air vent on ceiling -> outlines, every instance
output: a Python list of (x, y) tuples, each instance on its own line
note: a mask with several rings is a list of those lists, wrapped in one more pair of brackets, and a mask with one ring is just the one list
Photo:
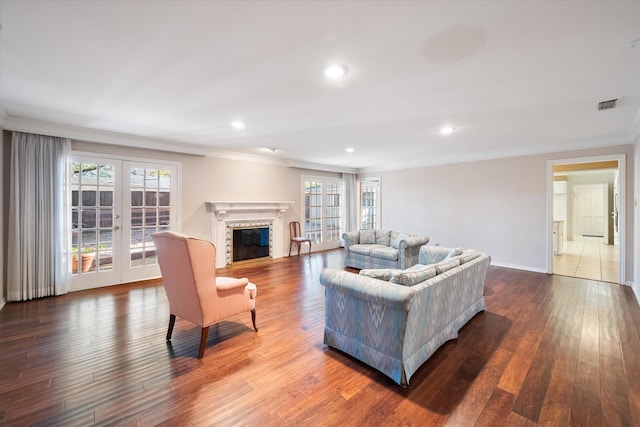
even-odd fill
[(618, 99), (610, 99), (612, 100), (603, 101), (598, 103), (597, 108), (599, 110), (606, 110), (615, 108), (617, 104)]

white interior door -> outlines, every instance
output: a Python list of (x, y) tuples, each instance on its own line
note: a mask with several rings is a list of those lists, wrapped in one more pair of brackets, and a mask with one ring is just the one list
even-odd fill
[(607, 233), (606, 210), (607, 212), (607, 189), (606, 184), (589, 184), (587, 185), (576, 185), (577, 211), (577, 218), (578, 234), (589, 236), (599, 236), (606, 237)]
[(71, 256), (72, 276), (70, 290), (79, 290), (93, 288), (118, 283), (122, 275), (121, 266), (121, 228), (122, 174), (121, 170), (122, 162), (117, 160), (83, 156), (79, 157), (75, 156), (72, 161), (71, 189), (72, 193), (71, 244)]
[(332, 249), (339, 247), (341, 235), (342, 213), (342, 181), (326, 178), (319, 178), (303, 177), (302, 183), (303, 191), (303, 198), (305, 205), (304, 235), (312, 241), (312, 250), (317, 251)]
[(151, 236), (154, 232), (176, 229), (178, 222), (177, 185), (178, 179), (177, 166), (158, 163), (125, 161), (123, 165), (124, 179), (124, 192), (127, 196), (123, 199), (123, 231), (122, 252), (127, 255), (123, 262), (123, 282), (137, 281), (160, 276), (160, 270), (157, 262), (154, 245)]
[(177, 200), (178, 168), (176, 164), (124, 161), (115, 159), (81, 156), (73, 156), (71, 239), (72, 275), (71, 290), (79, 290), (158, 277), (160, 273), (151, 236), (154, 232), (178, 228), (178, 204)]

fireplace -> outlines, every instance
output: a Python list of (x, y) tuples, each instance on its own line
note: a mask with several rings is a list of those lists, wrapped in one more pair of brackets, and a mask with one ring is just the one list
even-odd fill
[[(260, 235), (244, 235), (245, 243), (249, 237), (253, 239), (258, 238), (259, 242), (259, 248), (254, 247), (250, 249), (246, 248), (239, 250), (244, 253), (255, 251), (260, 253), (260, 257), (270, 257), (276, 259), (284, 256), (285, 238), (288, 243), (288, 235), (285, 236), (283, 221), (285, 213), (293, 203), (289, 202), (206, 202), (208, 211), (212, 213), (212, 240), (216, 247), (216, 267), (221, 268), (240, 260), (236, 258), (236, 248), (234, 243), (236, 230), (263, 229), (268, 230), (268, 237), (264, 237), (267, 232), (263, 231), (254, 232)], [(237, 236), (243, 236), (242, 231)], [(242, 237), (237, 237), (242, 242)]]
[(270, 256), (270, 226), (260, 226), (262, 227), (240, 228), (233, 228), (232, 233), (232, 262), (242, 261), (268, 257)]

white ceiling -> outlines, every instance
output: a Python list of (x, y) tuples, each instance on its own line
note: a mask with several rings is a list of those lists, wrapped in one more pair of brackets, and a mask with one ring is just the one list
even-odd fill
[[(632, 143), (640, 133), (640, 42), (631, 42), (640, 39), (640, 1), (406, 1), (55, 1), (0, 1), (0, 103), (3, 127), (113, 143), (251, 159), (294, 165), (312, 165), (329, 170), (367, 171)], [(350, 74), (339, 85), (325, 80), (322, 69), (333, 61), (347, 65)], [(616, 110), (596, 111), (597, 102), (620, 97)], [(457, 129), (452, 135), (442, 136), (438, 129), (448, 123)], [(243, 120), (247, 127), (239, 132), (229, 125), (235, 119)], [(266, 147), (278, 149), (274, 154), (260, 151)]]

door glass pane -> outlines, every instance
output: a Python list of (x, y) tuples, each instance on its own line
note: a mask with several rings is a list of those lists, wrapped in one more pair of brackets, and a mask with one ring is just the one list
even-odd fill
[(341, 213), (341, 191), (342, 185), (338, 183), (328, 183), (326, 187), (327, 188), (326, 201), (326, 241), (335, 241), (340, 239), (341, 231), (340, 225)]
[(361, 192), (360, 196), (361, 202), (361, 229), (373, 229), (378, 228), (378, 222), (377, 213), (379, 208), (378, 203), (378, 191), (379, 187), (377, 183), (373, 183), (361, 182)]
[(130, 215), (131, 221), (130, 226), (131, 230), (130, 241), (130, 267), (139, 267), (157, 264), (154, 247), (151, 235), (158, 231), (158, 225), (169, 226), (172, 209), (170, 193), (171, 181), (171, 171), (167, 170), (136, 168), (131, 168), (131, 186), (137, 189), (131, 191), (131, 210)]
[(98, 269), (101, 271), (111, 271), (113, 268), (113, 235), (112, 230), (99, 230), (98, 255)]
[(141, 191), (131, 191), (131, 206), (143, 206), (143, 192)]
[(73, 162), (71, 167), (72, 171), (72, 207), (71, 268), (73, 274), (88, 274), (112, 268), (111, 254), (112, 250), (112, 231), (114, 224), (113, 196), (114, 186), (114, 166), (93, 163)]
[(322, 182), (316, 181), (307, 181), (305, 184), (305, 231), (306, 237), (310, 239), (312, 243), (318, 243), (322, 241), (322, 194), (323, 186)]
[(107, 186), (114, 186), (114, 165), (101, 165), (99, 175), (99, 185), (104, 187)]

